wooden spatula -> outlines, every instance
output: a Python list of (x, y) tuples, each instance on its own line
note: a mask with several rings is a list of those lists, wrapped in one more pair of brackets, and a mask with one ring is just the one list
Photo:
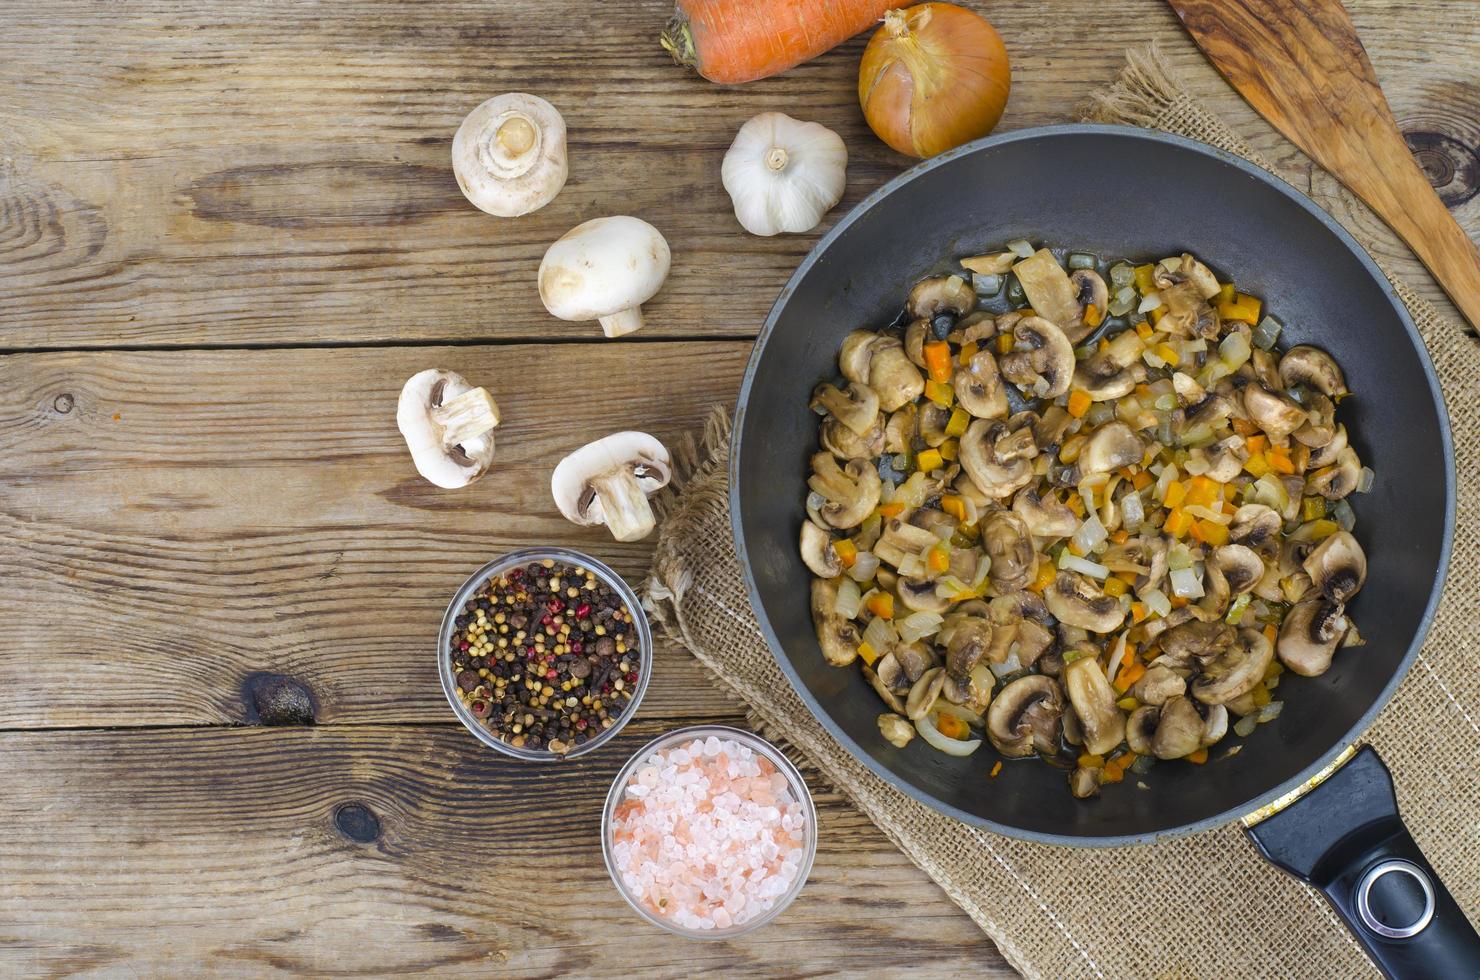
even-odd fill
[(1480, 251), (1448, 212), (1408, 150), (1348, 14), (1339, 0), (1169, 0), (1170, 5), (1217, 70), (1277, 129), (1364, 200), (1411, 247), (1471, 324), (1480, 329)]

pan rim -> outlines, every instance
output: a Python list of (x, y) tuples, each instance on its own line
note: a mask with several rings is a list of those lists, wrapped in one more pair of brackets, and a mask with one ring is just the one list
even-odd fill
[[(1021, 129), (976, 140), (914, 166), (867, 195), (811, 248), (778, 295), (757, 338), (742, 379), (732, 423), (729, 474), (729, 511), (734, 546), (740, 562), (751, 607), (772, 655), (793, 689), (825, 730), (875, 775), (922, 804), (965, 823), (1013, 839), (1070, 847), (1112, 847), (1155, 843), (1227, 825), (1295, 791), (1333, 763), (1339, 754), (1362, 737), (1411, 669), (1432, 626), (1447, 577), (1452, 552), (1456, 507), (1456, 476), (1450, 419), (1428, 349), (1391, 282), (1364, 248), (1334, 217), (1278, 176), (1249, 161), (1208, 144), (1163, 132), (1116, 124), (1072, 123)], [(972, 814), (928, 794), (883, 765), (840, 727), (805, 685), (787, 657), (763, 607), (746, 546), (738, 488), (746, 407), (765, 347), (792, 293), (838, 238), (901, 187), (958, 158), (1010, 143), (1086, 135), (1098, 135), (1141, 140), (1209, 157), (1263, 183), (1318, 220), (1353, 255), (1390, 303), (1419, 359), (1436, 412), (1443, 455), (1445, 511), (1437, 571), (1418, 625), (1400, 662), (1376, 698), (1348, 730), (1301, 771), (1252, 798), (1195, 821), (1148, 833), (1097, 835), (1056, 834), (1026, 830)]]

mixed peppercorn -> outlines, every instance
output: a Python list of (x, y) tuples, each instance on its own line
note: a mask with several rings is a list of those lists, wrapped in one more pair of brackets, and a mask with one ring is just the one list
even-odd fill
[(564, 754), (609, 728), (626, 712), (639, 683), (641, 650), (631, 611), (611, 588), (586, 568), (546, 559), (510, 569), (489, 578), (458, 614), (448, 650), (461, 703), (496, 737), (514, 747)]

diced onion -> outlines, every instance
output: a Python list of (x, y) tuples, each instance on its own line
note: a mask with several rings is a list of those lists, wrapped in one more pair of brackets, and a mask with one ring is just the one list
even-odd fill
[(936, 715), (948, 715), (965, 722), (973, 728), (981, 728), (985, 726), (985, 718), (981, 715), (973, 712), (963, 706), (942, 699), (937, 701), (929, 714)]
[(1067, 548), (1061, 553), (1058, 563), (1060, 569), (1079, 572), (1096, 579), (1103, 580), (1109, 576), (1110, 570), (1105, 566), (1074, 555)]
[(1233, 729), (1234, 733), (1241, 737), (1246, 737), (1252, 734), (1258, 723), (1258, 719), (1257, 714), (1250, 714), (1240, 719), (1234, 724)]
[(1022, 666), (1016, 652), (1012, 652), (1003, 663), (990, 663), (990, 668), (991, 672), (996, 678), (1000, 679), (1021, 670)]
[(1272, 316), (1266, 316), (1252, 329), (1252, 340), (1255, 346), (1267, 351), (1272, 350), (1276, 343), (1282, 329), (1282, 324)]
[(1221, 525), (1230, 525), (1233, 517), (1224, 513), (1201, 505), (1188, 505), (1183, 508), (1190, 515)]
[(936, 633), (941, 627), (943, 620), (942, 616), (936, 613), (926, 612), (918, 612), (912, 614), (899, 622), (898, 627), (900, 639), (906, 643), (912, 643), (918, 640)]
[(844, 577), (839, 582), (834, 608), (835, 613), (845, 619), (850, 620), (856, 617), (861, 607), (862, 595), (859, 583), (850, 578)]
[(1357, 493), (1366, 493), (1370, 491), (1375, 480), (1375, 472), (1369, 467), (1364, 466), (1361, 470), (1357, 484), (1355, 489)]
[(1095, 512), (1090, 512), (1073, 535), (1071, 542), (1078, 551), (1086, 554), (1092, 551), (1100, 544), (1107, 540), (1109, 533)]
[(982, 739), (958, 740), (949, 738), (941, 734), (928, 714), (915, 722), (915, 727), (923, 739), (933, 747), (946, 754), (958, 757), (970, 756), (982, 745)]
[(1257, 715), (1259, 723), (1265, 723), (1273, 720), (1279, 717), (1282, 712), (1284, 705), (1284, 701), (1274, 700), (1261, 708)]
[(1071, 270), (1087, 270), (1094, 269), (1097, 264), (1097, 260), (1096, 256), (1086, 253), (1070, 253), (1067, 257), (1066, 266)]
[(1168, 491), (1172, 483), (1177, 480), (1178, 474), (1177, 468), (1173, 463), (1164, 467), (1159, 476), (1154, 492), (1157, 500), (1165, 500)]
[(1224, 364), (1232, 370), (1236, 370), (1249, 360), (1251, 351), (1249, 343), (1242, 333), (1236, 332), (1229, 334), (1219, 346), (1219, 355)]
[(972, 279), (974, 289), (978, 296), (994, 296), (1003, 290), (1004, 276), (996, 274), (973, 274)]
[(937, 583), (937, 595), (948, 599), (967, 594), (971, 592), (971, 587), (954, 576), (946, 575)]
[(979, 559), (971, 588), (975, 592), (980, 592), (989, 575), (991, 564), (991, 558), (987, 555), (981, 555)]
[(1184, 543), (1177, 542), (1168, 550), (1168, 568), (1174, 570), (1192, 567), (1194, 560), (1190, 551)]
[(1135, 530), (1145, 518), (1144, 507), (1140, 494), (1135, 492), (1126, 494), (1121, 500), (1122, 516), (1124, 526), (1128, 530)]
[(869, 644), (874, 650), (882, 652), (893, 646), (894, 632), (889, 622), (879, 617), (874, 617), (865, 629), (862, 638), (864, 642)]
[(880, 559), (872, 551), (860, 551), (857, 556), (852, 567), (848, 568), (846, 573), (849, 578), (860, 583), (868, 581), (874, 577), (880, 565)]
[(1089, 427), (1096, 428), (1111, 421), (1115, 414), (1115, 407), (1113, 403), (1106, 401), (1094, 403), (1087, 413), (1086, 417)]
[(1159, 589), (1150, 589), (1144, 592), (1140, 593), (1140, 597), (1150, 613), (1159, 616), (1167, 616), (1171, 611), (1170, 599)]
[(1021, 258), (1025, 259), (1031, 257), (1036, 251), (1030, 242), (1024, 239), (1017, 239), (1006, 243), (1006, 248)]
[(1345, 499), (1339, 499), (1333, 506), (1335, 520), (1342, 530), (1350, 532), (1353, 528), (1355, 523), (1355, 515), (1351, 507)]
[(1154, 291), (1145, 295), (1137, 307), (1136, 312), (1143, 314), (1162, 306), (1162, 301), (1158, 293)]
[(819, 510), (824, 507), (827, 501), (825, 496), (818, 492), (813, 491), (808, 494), (806, 502), (806, 506), (809, 511)]
[(1109, 660), (1109, 667), (1106, 673), (1106, 681), (1113, 685), (1120, 668), (1127, 642), (1128, 631), (1121, 631), (1111, 649)]
[(1135, 272), (1133, 267), (1127, 263), (1121, 262), (1111, 267), (1109, 271), (1111, 284), (1117, 288), (1133, 288)]
[(1202, 583), (1202, 578), (1195, 568), (1182, 568), (1171, 571), (1169, 578), (1174, 594), (1180, 597), (1189, 599), (1200, 598), (1205, 594)]

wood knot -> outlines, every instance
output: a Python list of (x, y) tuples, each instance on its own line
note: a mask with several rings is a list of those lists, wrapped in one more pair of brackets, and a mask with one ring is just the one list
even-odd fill
[(64, 415), (70, 413), (73, 409), (75, 405), (75, 401), (74, 396), (68, 393), (64, 393), (57, 396), (54, 400), (53, 407), (56, 412)]
[(255, 673), (245, 678), (243, 692), (248, 723), (268, 726), (313, 725), (316, 719), (316, 703), (308, 687), (293, 678), (273, 673)]
[(365, 804), (357, 802), (340, 804), (335, 810), (333, 816), (335, 827), (341, 835), (354, 842), (364, 844), (372, 843), (380, 838), (382, 831), (379, 819)]
[(1480, 194), (1480, 153), (1460, 140), (1439, 132), (1419, 130), (1404, 133), (1405, 141), (1445, 206), (1453, 210)]

